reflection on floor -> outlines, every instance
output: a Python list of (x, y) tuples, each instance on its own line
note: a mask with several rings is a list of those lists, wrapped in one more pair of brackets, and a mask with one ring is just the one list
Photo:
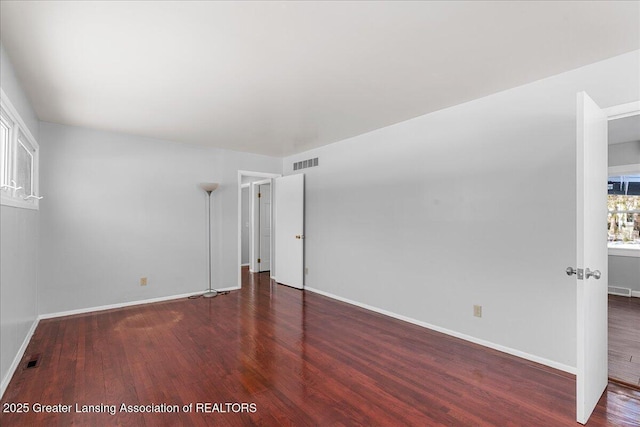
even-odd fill
[(609, 295), (609, 377), (614, 380), (635, 386), (640, 388), (640, 298), (634, 298)]

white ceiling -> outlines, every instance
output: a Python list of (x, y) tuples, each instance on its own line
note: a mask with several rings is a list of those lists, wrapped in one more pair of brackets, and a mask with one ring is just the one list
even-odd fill
[(0, 32), (2, 42), (41, 120), (277, 156), (300, 152), (640, 48), (640, 2), (160, 2), (20, 2), (1, 1)]

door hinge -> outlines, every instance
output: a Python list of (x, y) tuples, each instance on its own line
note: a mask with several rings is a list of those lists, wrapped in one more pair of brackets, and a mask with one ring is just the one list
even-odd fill
[(261, 263), (261, 259), (259, 257), (257, 261), (259, 263)]
[(261, 193), (258, 193), (258, 198), (261, 198)]

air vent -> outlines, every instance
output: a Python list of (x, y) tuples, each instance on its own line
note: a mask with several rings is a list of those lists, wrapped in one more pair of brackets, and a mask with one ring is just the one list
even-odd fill
[(608, 292), (609, 294), (622, 296), (631, 297), (631, 290), (632, 289), (628, 288), (609, 286), (608, 288)]
[(28, 360), (25, 366), (25, 369), (28, 369), (37, 367), (39, 364), (40, 358), (40, 354), (34, 354), (36, 355), (31, 355), (28, 359)]
[(319, 161), (317, 157), (316, 158), (295, 162), (293, 164), (293, 169), (294, 171), (311, 167), (315, 167), (319, 165)]

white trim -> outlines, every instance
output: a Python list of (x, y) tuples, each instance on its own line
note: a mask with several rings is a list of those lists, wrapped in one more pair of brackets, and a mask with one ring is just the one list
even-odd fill
[(244, 264), (240, 264), (241, 267), (246, 267), (250, 265), (251, 264), (248, 263)]
[(634, 297), (640, 298), (640, 291), (636, 291), (632, 290), (631, 292), (631, 296)]
[(629, 103), (618, 105), (603, 109), (603, 110), (608, 117), (608, 120), (612, 120), (619, 119), (636, 115), (640, 115), (640, 101), (635, 101)]
[(238, 173), (239, 177), (244, 176), (258, 177), (265, 178), (274, 178), (279, 177), (283, 174), (275, 173), (271, 173), (259, 172), (242, 170), (238, 170)]
[(38, 316), (33, 322), (24, 340), (7, 372), (5, 376), (2, 380), (0, 387), (0, 398), (2, 398), (15, 372), (19, 366), (22, 359), (39, 322), (40, 318)]
[[(15, 168), (17, 145), (20, 144), (28, 151), (32, 158), (31, 171), (31, 195), (40, 196), (39, 181), (39, 145), (28, 127), (2, 88), (0, 88), (0, 106), (4, 111), (7, 119), (13, 123), (13, 130), (10, 143), (9, 156), (12, 160), (8, 160), (11, 165), (9, 173), (13, 174)], [(39, 210), (39, 199), (24, 200), (21, 196), (16, 196), (15, 191), (5, 190), (0, 190), (0, 204), (19, 208)], [(25, 146), (26, 142), (30, 147)], [(24, 142), (19, 142), (21, 138)]]
[(576, 368), (574, 367), (508, 347), (458, 332), (401, 315), (382, 309), (341, 297), (330, 293), (306, 286), (305, 290), (309, 291), (368, 310), (413, 324), (470, 342), (521, 358), (554, 368), (574, 375), (576, 374)]
[(34, 199), (34, 202), (29, 202), (7, 196), (4, 191), (0, 190), (0, 204), (4, 206), (8, 206), (16, 208), (28, 209), (35, 210), (39, 210), (39, 207), (35, 203), (39, 204), (37, 199)]
[[(148, 299), (105, 305), (71, 310), (67, 311), (43, 314), (39, 316), (39, 320), (48, 319), (86, 313), (103, 311), (106, 310), (146, 304), (166, 301), (180, 299), (205, 293), (206, 289), (201, 291), (193, 292), (188, 293)], [(233, 287), (227, 287), (229, 288), (215, 289), (219, 292), (231, 291), (232, 290), (236, 290), (239, 288)]]
[(265, 180), (260, 180), (254, 181), (249, 184), (253, 185), (262, 185), (271, 184), (271, 179), (263, 179)]

